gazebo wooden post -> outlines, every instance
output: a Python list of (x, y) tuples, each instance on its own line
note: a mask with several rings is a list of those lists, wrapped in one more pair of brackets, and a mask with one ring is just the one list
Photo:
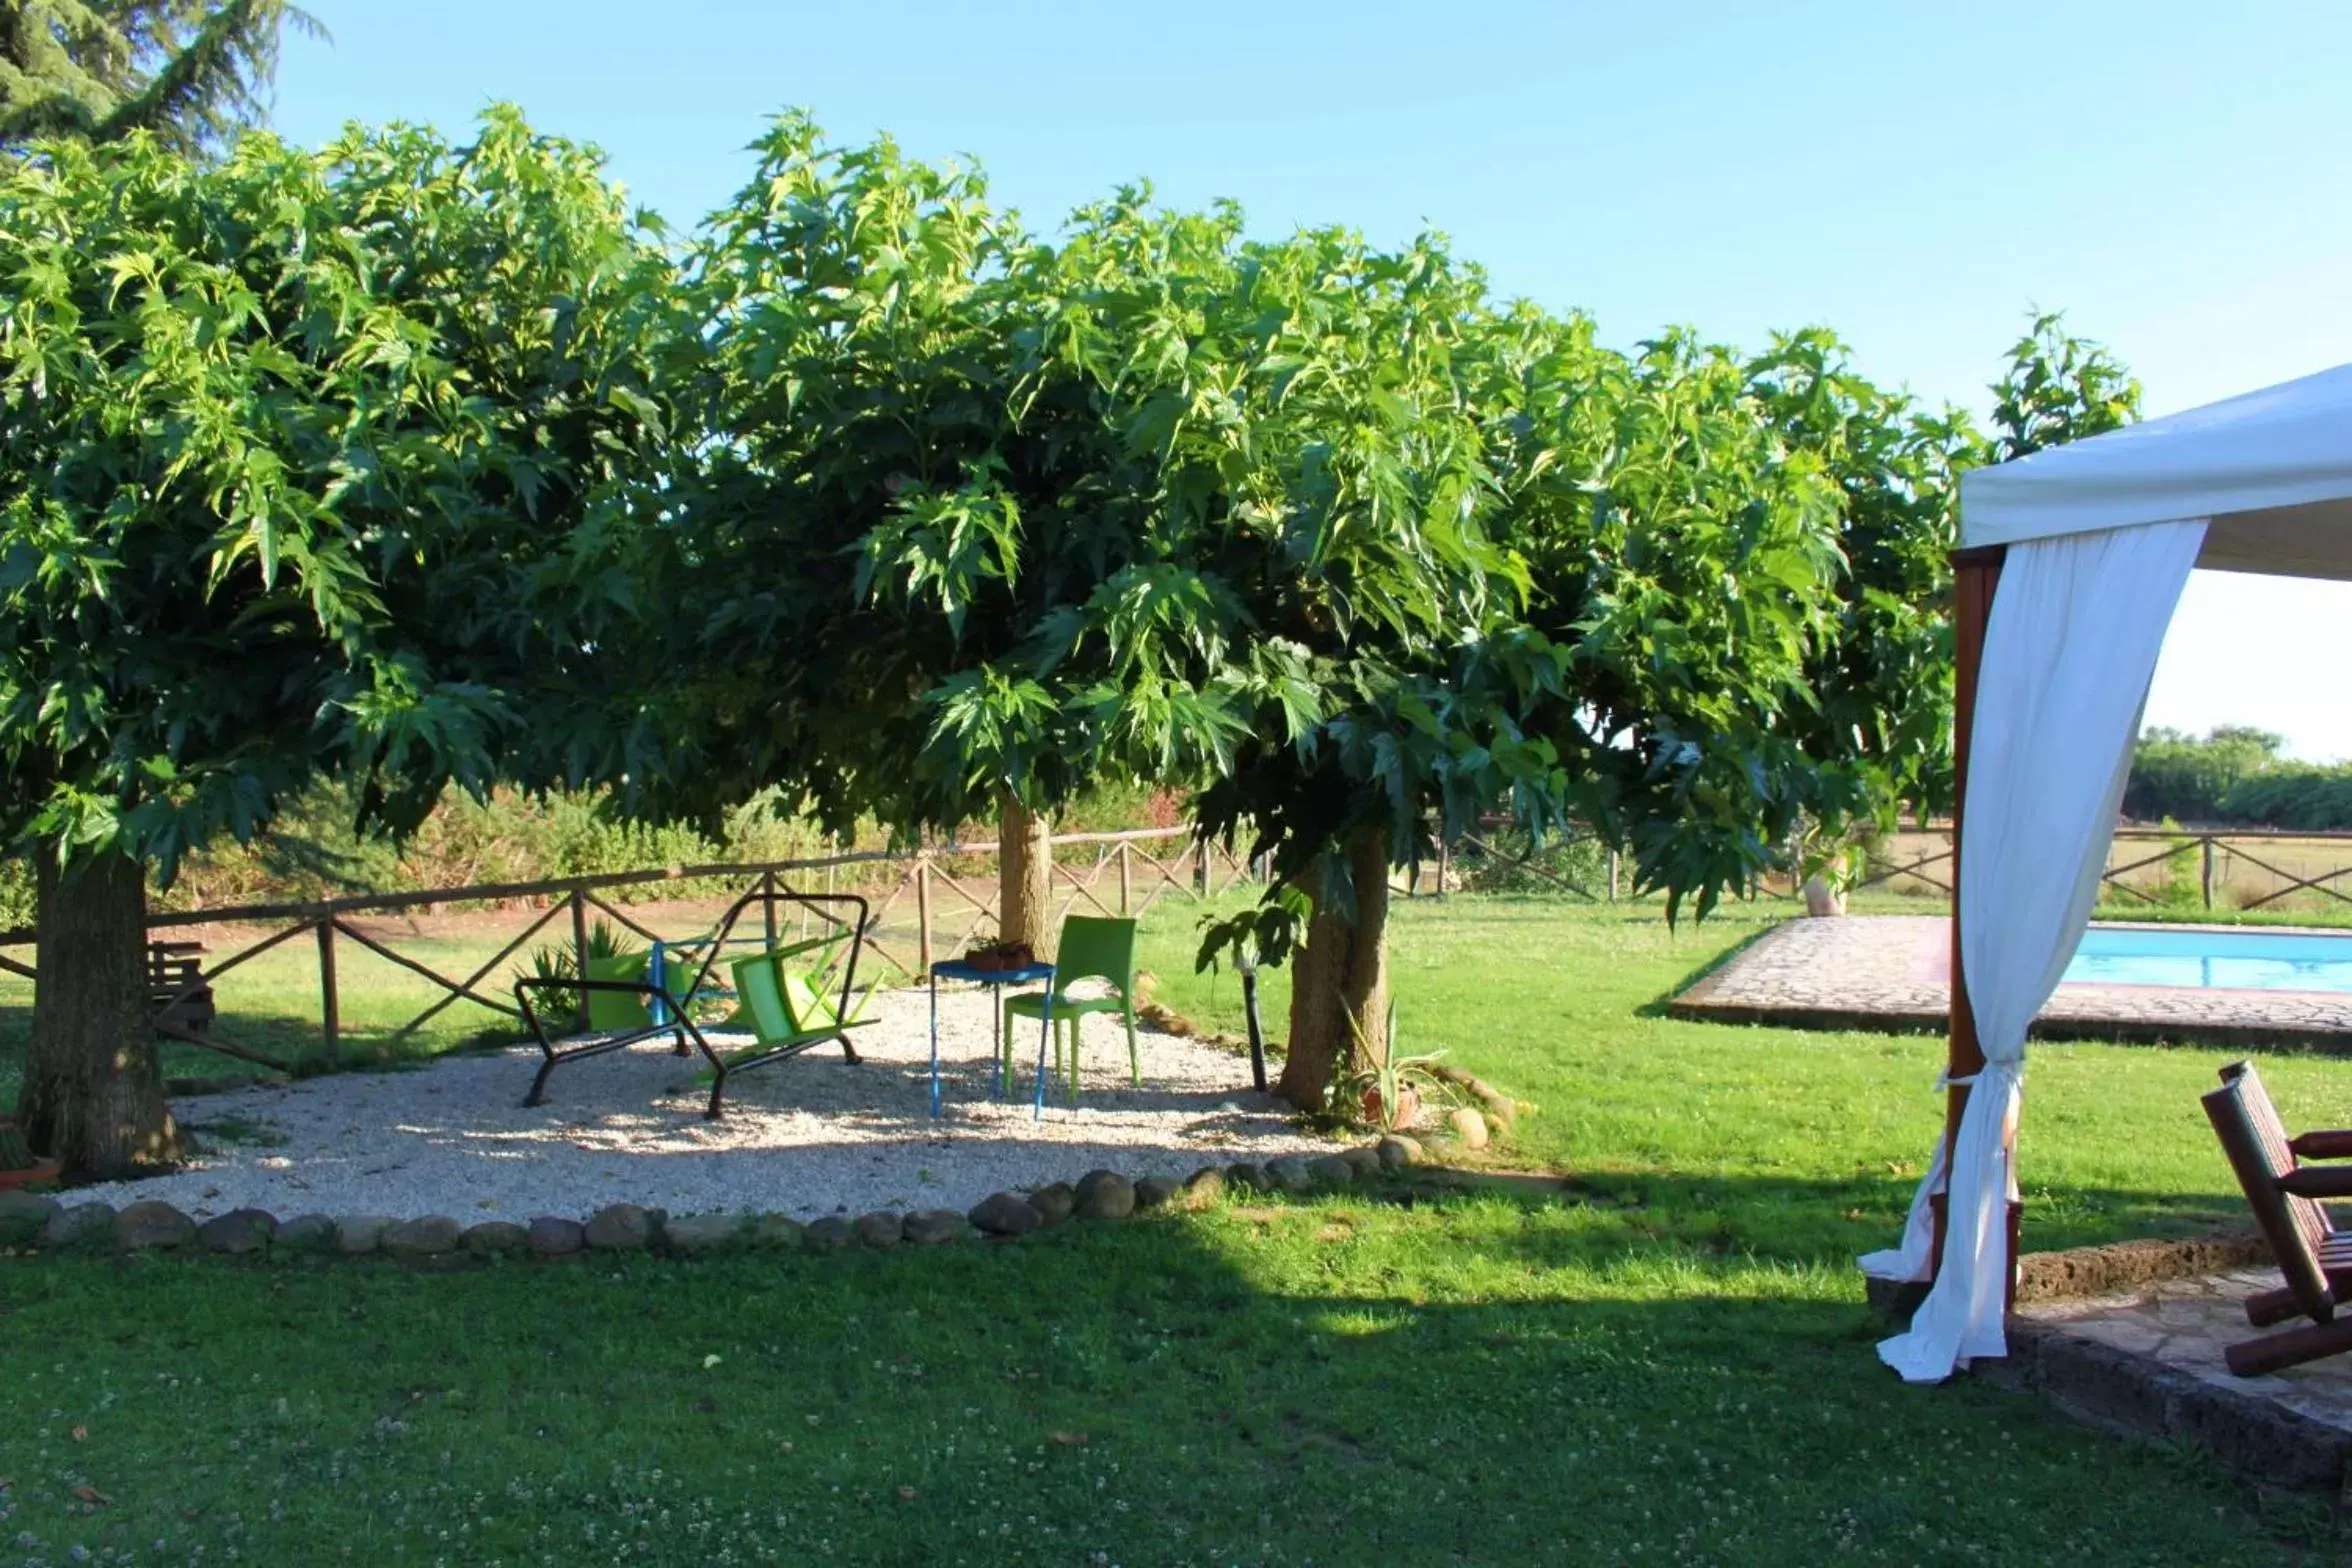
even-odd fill
[[(1947, 1076), (1954, 1079), (1974, 1076), (1985, 1064), (1966, 987), (1960, 947), (1961, 878), (1959, 873), (1971, 737), (1978, 675), (1993, 598), (2005, 558), (2005, 545), (1953, 551), (1955, 687), (1953, 763), (1950, 992)], [(1971, 1086), (1956, 1082), (1947, 1086), (1945, 1153), (1947, 1174)], [(1931, 1201), (1935, 1225), (1931, 1268), (1940, 1270), (1945, 1234), (1946, 1201), (1940, 1193)], [(2016, 1211), (2009, 1210), (2009, 1254), (2013, 1262), (2016, 1249)]]

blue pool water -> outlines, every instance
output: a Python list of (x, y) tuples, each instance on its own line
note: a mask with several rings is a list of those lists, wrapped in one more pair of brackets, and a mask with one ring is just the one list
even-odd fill
[(2319, 935), (2247, 928), (2224, 931), (2191, 929), (2159, 930), (2091, 927), (2062, 978), (2069, 983), (2352, 992), (2352, 933)]

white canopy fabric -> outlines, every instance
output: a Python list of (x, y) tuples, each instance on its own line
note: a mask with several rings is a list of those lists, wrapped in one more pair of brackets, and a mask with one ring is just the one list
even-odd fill
[(1962, 544), (1974, 547), (2174, 520), (2211, 519), (2198, 567), (2352, 580), (2352, 364), (2272, 387), (1971, 472), (1962, 477)]
[(1979, 676), (1960, 869), (1960, 954), (1985, 1065), (1974, 1081), (1945, 1172), (1932, 1170), (1923, 1187), (1948, 1174), (1943, 1265), (1907, 1332), (1880, 1343), (1880, 1356), (1910, 1381), (1939, 1381), (1974, 1357), (2004, 1354), (2006, 1203), (2015, 1193), (2014, 1156), (2027, 1029), (2058, 982), (2087, 925), (2104, 870), (2144, 699), (2165, 631), (2205, 532), (2202, 519), (2031, 540), (2013, 548), (1993, 601)]
[(2077, 946), (2095, 896), (2155, 656), (2191, 566), (2352, 580), (2352, 366), (1965, 474), (1961, 491), (1964, 546), (2012, 545), (1995, 591), (1978, 678), (1958, 885), (1961, 959), (1987, 1065), (1972, 1089), (1948, 1162), (1940, 1138), (1900, 1247), (1861, 1260), (1866, 1271), (1888, 1278), (1921, 1279), (1930, 1265), (1926, 1196), (1947, 1191), (1946, 1249), (1932, 1289), (1907, 1332), (1881, 1344), (1881, 1355), (1909, 1381), (1937, 1381), (1975, 1356), (2004, 1353), (2001, 1315), (2007, 1260), (2000, 1215), (2011, 1189), (2025, 1032)]

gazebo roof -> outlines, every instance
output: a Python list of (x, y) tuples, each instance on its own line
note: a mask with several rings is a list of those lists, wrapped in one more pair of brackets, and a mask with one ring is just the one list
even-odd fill
[(1962, 543), (1970, 548), (2179, 519), (2210, 518), (2199, 568), (2352, 580), (2352, 364), (2324, 372), (1968, 473), (1962, 477)]

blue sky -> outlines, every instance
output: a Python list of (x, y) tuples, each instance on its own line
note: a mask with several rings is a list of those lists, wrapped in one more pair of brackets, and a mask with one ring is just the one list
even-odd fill
[[(1594, 314), (1606, 339), (1627, 344), (1670, 322), (1746, 345), (1778, 327), (1828, 323), (1875, 377), (1974, 407), (2031, 305), (2055, 308), (2131, 362), (2160, 414), (2352, 359), (2352, 117), (2342, 109), (2352, 7), (2338, 4), (1822, 3), (1640, 5), (1227, 3), (798, 4), (679, 0), (656, 6), (577, 0), (307, 0), (333, 43), (290, 42), (277, 87), (276, 126), (314, 143), (348, 120), (425, 120), (457, 133), (490, 101), (517, 101), (540, 128), (599, 143), (637, 200), (684, 224), (726, 199), (748, 171), (743, 147), (778, 108), (803, 105), (843, 141), (887, 131), (918, 157), (972, 156), (1035, 227), (1137, 177), (1178, 205), (1233, 197), (1262, 232), (1340, 221), (1387, 242), (1438, 227), (1505, 292)], [(2176, 621), (2147, 716), (2188, 728), (2247, 721), (2283, 731), (2305, 756), (2352, 756), (2352, 705), (2297, 671), (2334, 672), (2352, 616), (2352, 587), (2198, 574)]]

